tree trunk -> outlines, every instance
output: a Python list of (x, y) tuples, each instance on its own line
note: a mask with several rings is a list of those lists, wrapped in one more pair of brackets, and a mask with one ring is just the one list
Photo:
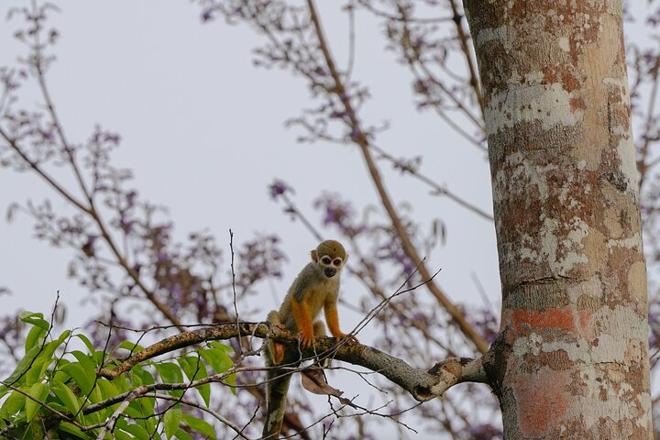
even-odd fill
[(641, 237), (638, 179), (630, 123), (630, 110), (622, 29), (622, 8), (620, 0), (595, 1), (581, 0), (465, 0), (483, 87), (502, 289), (502, 331), (487, 358), (487, 372), (501, 403), (506, 439), (652, 439), (649, 375), (646, 274)]

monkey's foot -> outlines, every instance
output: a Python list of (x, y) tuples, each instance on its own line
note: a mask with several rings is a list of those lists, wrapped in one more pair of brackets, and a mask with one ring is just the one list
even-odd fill
[(347, 343), (345, 344), (351, 345), (358, 344), (359, 342), (357, 338), (353, 335), (347, 334), (345, 334), (337, 338), (338, 342)]

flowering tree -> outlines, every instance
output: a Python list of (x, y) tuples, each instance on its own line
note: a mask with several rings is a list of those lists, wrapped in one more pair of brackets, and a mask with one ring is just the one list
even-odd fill
[[(255, 64), (289, 70), (307, 84), (315, 107), (288, 122), (300, 130), (300, 141), (351, 144), (361, 154), (380, 203), (377, 215), (363, 214), (347, 200), (324, 193), (313, 206), (323, 213), (320, 230), (296, 203), (291, 185), (276, 179), (269, 192), (302, 227), (320, 239), (328, 230), (340, 235), (352, 254), (348, 271), (364, 287), (359, 309), (365, 317), (354, 332), (369, 324), (383, 330), (374, 347), (335, 345), (331, 339), (319, 342), (318, 352), (302, 351), (306, 359), (328, 356), (344, 361), (340, 366), (390, 396), (385, 407), (364, 407), (345, 397), (311, 369), (299, 368), (306, 390), (330, 396), (324, 412), (309, 405), (302, 393), (291, 394), (283, 430), (304, 437), (373, 438), (384, 418), (399, 432), (423, 429), (443, 433), (448, 438), (502, 438), (497, 402), (484, 385), (467, 384), (462, 391), (437, 398), (458, 382), (488, 382), (500, 401), (507, 437), (553, 437), (562, 422), (576, 435), (595, 436), (601, 431), (650, 437), (646, 341), (644, 268), (639, 236), (637, 183), (630, 168), (632, 153), (621, 31), (622, 12), (615, 5), (566, 7), (500, 2), (465, 2), (476, 44), (477, 66), (462, 6), (457, 1), (351, 0), (343, 4), (353, 42), (357, 11), (365, 11), (383, 21), (386, 46), (409, 71), (420, 111), (432, 111), (471, 146), (490, 153), (503, 289), (503, 315), (500, 333), (493, 309), (467, 310), (451, 301), (422, 256), (444, 236), (441, 224), (433, 224), (430, 233), (392, 199), (379, 167), (383, 161), (474, 215), (492, 222), (491, 215), (421, 172), (420, 158), (394, 158), (378, 141), (382, 127), (366, 122), (360, 112), (370, 92), (353, 77), (352, 65), (338, 66), (315, 2), (198, 0), (202, 21), (250, 25), (264, 42), (255, 52)], [(184, 244), (172, 240), (172, 222), (160, 207), (140, 198), (129, 171), (113, 166), (112, 154), (121, 136), (98, 126), (84, 142), (69, 140), (46, 82), (59, 32), (47, 25), (53, 4), (14, 9), (11, 16), (25, 25), (16, 35), (28, 52), (20, 64), (0, 70), (4, 88), (0, 100), (0, 163), (7, 169), (35, 174), (76, 212), (58, 213), (50, 203), (11, 206), (8, 215), (24, 214), (33, 218), (37, 237), (54, 246), (75, 250), (68, 274), (100, 298), (99, 313), (84, 332), (51, 333), (58, 318), (29, 313), (5, 318), (1, 341), (16, 363), (3, 387), (3, 433), (58, 431), (84, 438), (213, 435), (225, 429), (240, 437), (255, 437), (264, 384), (257, 339), (268, 335), (293, 344), (292, 337), (245, 318), (263, 319), (265, 310), (239, 316), (237, 304), (257, 292), (261, 281), (281, 276), (284, 253), (276, 235), (261, 236), (230, 250), (232, 273), (227, 278), (219, 265), (223, 250), (207, 232), (192, 233)], [(649, 264), (656, 264), (657, 158), (652, 147), (658, 138), (655, 113), (658, 49), (638, 42), (630, 45), (632, 114), (640, 128), (636, 145)], [(625, 11), (627, 17), (654, 26), (659, 15), (651, 1), (645, 10)], [(18, 99), (18, 90), (35, 86), (43, 104), (35, 109)], [(601, 422), (599, 416), (610, 413), (616, 400), (633, 408), (615, 420)], [(115, 312), (138, 305), (154, 311), (139, 320)], [(234, 396), (212, 397), (211, 390), (224, 386), (237, 390)], [(652, 350), (657, 347), (657, 322), (651, 313)], [(536, 393), (550, 393), (545, 407), (538, 407)], [(597, 60), (614, 63), (614, 73), (598, 68)], [(597, 145), (600, 156), (612, 159), (594, 163), (590, 156)], [(67, 348), (77, 338), (84, 342), (85, 351)], [(574, 196), (590, 184), (597, 195)], [(377, 380), (350, 364), (383, 374)], [(467, 349), (473, 352), (471, 360), (454, 357)], [(605, 89), (586, 89), (590, 83), (604, 84)], [(569, 407), (574, 395), (588, 396)]]

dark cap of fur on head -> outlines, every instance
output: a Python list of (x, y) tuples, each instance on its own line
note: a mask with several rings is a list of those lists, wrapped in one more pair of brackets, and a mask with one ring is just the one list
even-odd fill
[(346, 260), (346, 252), (342, 244), (335, 240), (325, 240), (319, 244), (316, 250), (319, 257), (327, 255), (333, 258), (338, 257), (342, 258), (342, 260)]

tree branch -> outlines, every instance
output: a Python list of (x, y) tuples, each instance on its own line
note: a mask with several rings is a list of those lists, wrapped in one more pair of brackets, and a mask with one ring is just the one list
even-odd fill
[[(409, 392), (417, 401), (427, 401), (441, 396), (448, 389), (457, 383), (466, 382), (487, 382), (481, 359), (451, 358), (437, 363), (429, 370), (413, 367), (403, 360), (366, 345), (354, 343), (337, 342), (335, 338), (316, 338), (314, 348), (302, 350), (303, 360), (329, 357), (366, 368), (380, 374)], [(298, 341), (287, 332), (276, 329), (270, 329), (267, 324), (260, 323), (234, 322), (177, 334), (160, 341), (131, 356), (115, 367), (101, 369), (98, 375), (110, 379), (114, 379), (141, 362), (173, 351), (207, 341), (228, 339), (241, 336), (269, 337), (293, 347), (298, 347)], [(193, 382), (192, 386), (208, 383), (214, 379), (210, 377)], [(191, 387), (189, 382), (180, 386)], [(174, 383), (166, 386), (176, 386)]]
[(478, 76), (476, 64), (472, 57), (472, 53), (468, 42), (469, 38), (463, 27), (462, 22), (463, 16), (459, 12), (456, 0), (449, 0), (453, 15), (452, 20), (455, 24), (461, 47), (461, 51), (464, 55), (470, 76), (470, 85), (473, 90), (481, 111), (482, 121), (483, 117), (484, 103)]

